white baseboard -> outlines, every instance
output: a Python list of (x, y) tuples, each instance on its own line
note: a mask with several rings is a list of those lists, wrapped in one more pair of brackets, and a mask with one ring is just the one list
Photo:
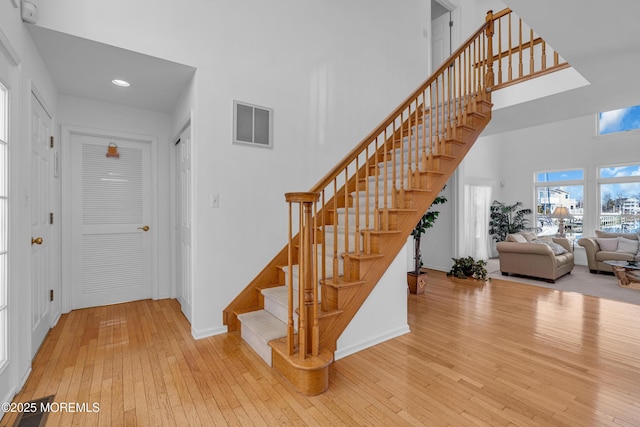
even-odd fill
[(400, 336), (410, 332), (409, 324), (383, 333), (364, 341), (355, 344), (345, 348), (338, 349), (334, 354), (334, 360), (338, 360), (342, 358), (358, 352), (370, 347)]
[(210, 328), (202, 330), (197, 330), (192, 327), (191, 333), (194, 339), (196, 340), (205, 338), (226, 333), (228, 332), (227, 326), (217, 326), (219, 327)]

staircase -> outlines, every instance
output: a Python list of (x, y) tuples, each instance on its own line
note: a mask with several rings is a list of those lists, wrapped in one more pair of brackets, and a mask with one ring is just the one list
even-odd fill
[[(494, 15), (490, 12), (484, 25), (473, 35), (426, 81), (319, 182), (309, 191), (285, 195), (289, 208), (289, 242), (224, 311), (224, 320), (230, 332), (239, 329), (243, 339), (271, 366), (276, 369), (303, 395), (320, 394), (328, 388), (329, 370), (338, 339), (405, 243), (412, 230), (491, 119), (491, 91), (495, 89), (494, 64), (497, 70), (500, 85), (523, 77), (523, 65), (515, 79), (511, 74), (511, 46), (508, 57), (500, 48), (497, 56), (493, 55), (494, 45), (500, 47), (507, 36), (499, 33), (494, 41), (494, 21), (508, 18), (508, 28), (511, 33), (510, 9)], [(554, 66), (537, 69), (533, 64), (533, 48), (541, 43), (531, 30), (530, 51), (530, 76), (565, 66), (556, 60)], [(520, 40), (519, 59), (522, 64), (527, 43)]]

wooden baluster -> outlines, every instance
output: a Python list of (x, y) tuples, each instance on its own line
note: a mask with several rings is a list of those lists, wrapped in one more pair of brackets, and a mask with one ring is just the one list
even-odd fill
[(299, 233), (298, 256), (298, 287), (299, 285), (297, 298), (298, 302), (298, 351), (300, 359), (304, 359), (306, 355), (307, 342), (306, 337), (306, 314), (304, 296), (304, 286), (306, 271), (306, 256), (304, 242), (305, 244), (304, 215), (303, 203), (299, 203)]
[[(374, 200), (373, 208), (374, 214), (374, 229), (379, 232), (380, 228), (379, 215), (379, 178), (380, 174), (379, 169), (379, 156), (378, 137), (375, 140), (375, 155), (374, 153), (376, 167), (375, 168)], [(366, 203), (369, 204), (369, 199), (367, 199)]]
[[(365, 157), (367, 160), (367, 165), (365, 168), (365, 200), (369, 200), (370, 196), (369, 182), (370, 172), (369, 146), (367, 145), (365, 149)], [(365, 203), (365, 229), (368, 230), (370, 229), (370, 219), (369, 221), (370, 214), (370, 210), (369, 203)], [(368, 245), (365, 245), (365, 249), (366, 253), (369, 253)]]
[(318, 310), (318, 288), (319, 284), (318, 275), (318, 246), (316, 236), (318, 212), (317, 209), (317, 197), (312, 204), (312, 226), (309, 234), (313, 248), (312, 258), (313, 266), (313, 275), (311, 281), (312, 294), (310, 296), (311, 301), (307, 303), (311, 305), (312, 326), (311, 333), (311, 354), (314, 356), (318, 356), (319, 352), (319, 333)]
[[(348, 220), (349, 210), (350, 206), (349, 205), (348, 172), (348, 167), (344, 169), (344, 201), (345, 205), (344, 214), (344, 230), (345, 228), (344, 236), (345, 234), (344, 241), (344, 253), (349, 252), (349, 218)], [(357, 200), (356, 203), (360, 203)]]
[[(404, 204), (404, 191), (405, 187), (404, 178), (405, 171), (404, 170), (404, 162), (405, 158), (404, 153), (404, 110), (400, 114), (400, 171), (399, 175), (400, 183), (400, 193)], [(398, 205), (395, 206), (398, 207)]]
[(534, 34), (533, 29), (530, 29), (530, 44), (529, 48), (530, 52), (530, 57), (529, 62), (530, 60), (530, 65), (529, 70), (530, 68), (530, 74), (533, 75), (535, 70), (534, 49)]
[[(305, 359), (307, 354), (313, 351), (314, 336), (318, 331), (313, 329), (317, 326), (317, 281), (317, 254), (317, 245), (313, 237), (316, 221), (314, 213), (316, 204), (319, 198), (319, 193), (289, 193), (285, 195), (288, 203), (299, 203), (299, 222), (300, 226), (298, 252), (299, 279), (298, 310), (298, 355), (300, 359)], [(293, 311), (293, 305), (291, 300), (289, 311)]]
[(503, 34), (502, 29), (502, 21), (501, 17), (498, 21), (498, 84), (501, 84), (503, 79), (503, 66), (502, 62), (503, 62), (502, 39)]
[(333, 181), (334, 186), (333, 193), (334, 208), (333, 219), (333, 249), (332, 266), (333, 270), (332, 277), (332, 282), (337, 285), (338, 282), (338, 277), (337, 273), (339, 270), (338, 247), (338, 220), (337, 203), (338, 199), (337, 184), (337, 177)]
[(416, 99), (415, 105), (413, 112), (413, 127), (411, 128), (411, 132), (416, 145), (415, 148), (415, 162), (413, 170), (414, 171), (413, 184), (413, 188), (420, 188), (420, 181), (419, 176), (421, 175), (417, 172), (420, 170), (420, 145), (418, 142), (418, 124), (419, 118), (418, 113), (418, 102)]
[(522, 77), (523, 75), (523, 50), (522, 29), (522, 21), (523, 20), (519, 19), (519, 72), (518, 77)]
[(409, 105), (407, 109), (408, 109), (407, 127), (407, 166), (408, 164), (407, 173), (407, 188), (410, 189), (414, 188), (412, 173), (412, 149), (411, 134), (412, 136), (411, 127), (411, 105)]
[(546, 42), (544, 41), (542, 41), (542, 45), (541, 60), (541, 69), (542, 71), (546, 70)]
[[(388, 155), (387, 132), (386, 128), (382, 134), (383, 140), (383, 159), (384, 163), (383, 176), (383, 216), (388, 207), (388, 181), (389, 177), (388, 162), (389, 162)], [(383, 220), (382, 224), (382, 228), (386, 230), (387, 226)]]
[(424, 92), (420, 95), (422, 95), (422, 104), (423, 106), (421, 115), (422, 119), (422, 147), (421, 151), (422, 155), (422, 170), (426, 171), (428, 168), (427, 150), (426, 129), (426, 93)]
[(487, 71), (485, 80), (485, 84), (486, 88), (490, 90), (494, 85), (493, 57), (493, 44), (494, 26), (493, 11), (489, 10), (486, 17), (486, 21), (488, 24), (486, 31), (487, 42), (486, 44), (487, 48), (486, 55)]
[(359, 240), (360, 232), (360, 205), (359, 201), (360, 187), (359, 177), (360, 172), (359, 163), (359, 156), (356, 156), (355, 161), (355, 185), (356, 189), (355, 196), (356, 203), (355, 204), (355, 230), (354, 251), (356, 254), (360, 254), (360, 238)]
[[(321, 206), (323, 207), (322, 211), (321, 222), (321, 230), (320, 241), (322, 242), (321, 251), (321, 270), (322, 294), (321, 302), (323, 311), (327, 311), (326, 302), (326, 288), (325, 284), (327, 279), (326, 274), (326, 223), (327, 225), (326, 216), (326, 191), (324, 188), (321, 192)], [(317, 229), (314, 233), (318, 233)]]
[(293, 246), (294, 244), (292, 234), (292, 222), (293, 218), (292, 213), (292, 201), (288, 200), (289, 210), (288, 250), (288, 269), (287, 273), (288, 279), (288, 306), (287, 329), (287, 340), (288, 354), (291, 355), (294, 353), (295, 342), (294, 344), (295, 331), (293, 317)]
[(391, 140), (392, 158), (392, 170), (391, 201), (391, 207), (397, 207), (397, 179), (398, 175), (397, 168), (397, 149), (395, 141), (396, 135), (396, 120), (394, 120), (392, 124), (391, 135)]
[(512, 70), (512, 60), (513, 56), (512, 47), (512, 25), (511, 14), (509, 14), (508, 17), (508, 76), (507, 81), (511, 81), (513, 77), (511, 76), (513, 75)]

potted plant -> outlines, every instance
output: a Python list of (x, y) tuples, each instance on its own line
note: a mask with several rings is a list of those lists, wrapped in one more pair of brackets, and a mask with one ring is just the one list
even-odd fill
[(511, 206), (504, 203), (494, 200), (490, 208), (489, 233), (497, 243), (505, 240), (508, 234), (532, 230), (528, 225), (529, 218), (528, 217), (532, 213), (531, 209), (520, 209), (522, 202), (517, 202)]
[(451, 269), (447, 274), (448, 277), (454, 277), (460, 279), (472, 278), (476, 280), (487, 281), (487, 272), (486, 268), (487, 262), (483, 260), (476, 260), (470, 256), (466, 257), (458, 258), (452, 258), (454, 263)]
[(420, 246), (422, 236), (426, 231), (428, 229), (433, 227), (436, 219), (438, 218), (439, 212), (432, 209), (433, 205), (444, 204), (448, 200), (443, 196), (439, 195), (434, 200), (425, 214), (421, 218), (414, 228), (411, 233), (414, 241), (414, 269), (406, 274), (410, 293), (418, 294), (423, 293), (426, 285), (426, 279), (427, 273), (421, 269), (422, 265)]

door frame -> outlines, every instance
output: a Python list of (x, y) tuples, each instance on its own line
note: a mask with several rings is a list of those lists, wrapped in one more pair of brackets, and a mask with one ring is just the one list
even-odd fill
[[(60, 184), (59, 179), (56, 175), (56, 169), (59, 165), (55, 164), (59, 149), (58, 137), (56, 133), (55, 118), (52, 113), (52, 109), (33, 81), (31, 80), (29, 96), (29, 118), (30, 128), (32, 127), (31, 116), (33, 109), (33, 102), (38, 102), (50, 119), (51, 127), (49, 136), (54, 138), (54, 142), (51, 152), (50, 158), (51, 164), (47, 182), (48, 206), (54, 217), (54, 221), (51, 225), (49, 236), (49, 285), (54, 294), (53, 300), (49, 301), (48, 314), (46, 320), (49, 330), (55, 326), (60, 316), (60, 265), (61, 261), (60, 254), (60, 231), (61, 225), (59, 215), (60, 211), (59, 206)], [(30, 351), (33, 359), (44, 339), (38, 344), (36, 349), (33, 344)], [(33, 331), (32, 321), (34, 312), (31, 311), (30, 331)], [(34, 288), (30, 286), (31, 301), (33, 301)], [(31, 133), (29, 134), (30, 153), (32, 149)], [(33, 172), (30, 167), (29, 172), (30, 179)], [(30, 281), (33, 286), (33, 276)], [(30, 194), (33, 188), (30, 186), (30, 190)], [(35, 339), (32, 334), (31, 340)]]
[[(169, 156), (170, 170), (170, 206), (174, 207), (177, 206), (176, 171), (177, 151), (175, 148), (176, 143), (186, 129), (190, 128), (191, 144), (192, 150), (191, 161), (191, 210), (190, 208), (191, 216), (190, 220), (192, 225), (191, 234), (191, 267), (192, 279), (190, 284), (191, 290), (191, 294), (193, 297), (194, 288), (193, 273), (195, 269), (194, 245), (195, 239), (193, 228), (195, 215), (194, 192), (195, 183), (193, 178), (194, 174), (194, 125), (194, 113), (191, 109), (180, 122), (179, 130), (176, 133), (169, 141), (171, 147)], [(171, 208), (170, 213), (171, 234), (170, 232), (170, 258), (171, 280), (170, 287), (172, 296), (177, 297), (179, 292), (177, 276), (178, 254), (176, 249), (178, 242), (178, 236), (177, 232), (178, 222), (176, 210)], [(191, 324), (193, 316), (193, 303), (187, 309), (187, 314), (184, 307), (181, 308), (187, 319)]]
[(62, 273), (61, 297), (62, 311), (66, 313), (72, 310), (72, 275), (71, 238), (72, 228), (71, 214), (72, 198), (70, 169), (71, 161), (71, 140), (73, 135), (84, 135), (103, 138), (125, 139), (150, 144), (151, 192), (151, 227), (149, 231), (151, 242), (151, 295), (153, 299), (159, 299), (160, 292), (159, 277), (158, 218), (159, 214), (158, 159), (158, 142), (156, 136), (127, 133), (119, 131), (99, 129), (72, 125), (61, 125), (61, 201), (62, 253), (61, 257)]

